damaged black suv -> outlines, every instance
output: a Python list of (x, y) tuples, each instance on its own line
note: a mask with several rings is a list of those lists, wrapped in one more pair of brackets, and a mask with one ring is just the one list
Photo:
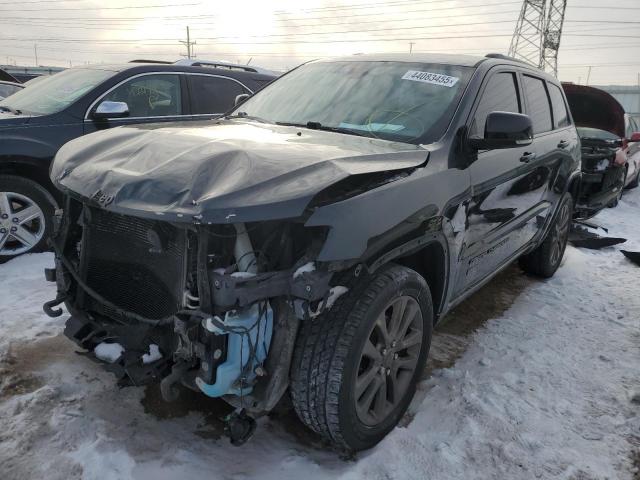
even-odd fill
[(411, 401), (428, 354), (433, 326), (453, 307), (517, 258), (525, 271), (547, 278), (556, 272), (564, 253), (580, 169), (580, 144), (558, 81), (541, 71), (501, 56), (358, 56), (313, 62), (295, 69), (243, 103), (225, 117), (214, 121), (123, 127), (86, 136), (63, 146), (54, 162), (50, 178), (67, 195), (64, 207), (56, 217), (56, 271), (48, 270), (48, 279), (57, 281), (58, 297), (44, 306), (50, 316), (63, 313), (56, 306), (64, 301), (71, 315), (64, 333), (118, 376), (120, 385), (138, 385), (159, 380), (165, 400), (175, 400), (182, 385), (237, 406), (228, 429), (234, 443), (243, 443), (255, 428), (254, 418), (271, 410), (288, 390), (301, 421), (336, 446), (356, 451), (374, 446), (398, 423)]

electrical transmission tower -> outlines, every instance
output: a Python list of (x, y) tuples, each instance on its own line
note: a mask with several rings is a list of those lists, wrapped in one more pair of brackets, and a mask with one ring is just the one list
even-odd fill
[(557, 62), (566, 8), (567, 0), (524, 0), (522, 8), (510, 46), (509, 55), (522, 60), (551, 72), (557, 75)]
[(567, 0), (550, 0), (547, 15), (547, 19), (545, 27), (540, 67), (551, 72), (557, 76), (558, 64), (558, 55), (560, 47), (562, 32), (567, 4)]

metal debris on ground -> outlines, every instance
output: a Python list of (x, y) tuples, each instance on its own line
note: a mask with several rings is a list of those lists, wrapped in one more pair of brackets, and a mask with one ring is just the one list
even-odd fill
[(623, 238), (613, 237), (604, 237), (589, 231), (586, 227), (596, 229), (603, 229), (606, 233), (608, 230), (592, 223), (574, 221), (569, 236), (569, 242), (576, 247), (597, 250), (626, 242), (627, 240)]

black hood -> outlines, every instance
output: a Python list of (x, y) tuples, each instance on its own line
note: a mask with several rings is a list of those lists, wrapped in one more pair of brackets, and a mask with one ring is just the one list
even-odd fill
[(162, 216), (171, 221), (196, 221), (218, 223), (265, 220), (298, 217), (317, 193), (343, 179), (355, 175), (412, 168), (425, 163), (429, 154), (424, 148), (414, 145), (329, 132), (259, 123), (241, 120), (221, 120), (214, 122), (197, 122), (121, 127), (85, 136), (66, 144), (56, 156), (50, 176), (59, 188), (70, 191), (83, 198), (96, 200), (106, 209), (139, 216)]

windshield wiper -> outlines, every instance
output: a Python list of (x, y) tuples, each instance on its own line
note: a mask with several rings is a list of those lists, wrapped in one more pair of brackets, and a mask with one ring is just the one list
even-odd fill
[(4, 105), (0, 105), (0, 111), (4, 111), (12, 113), (16, 115), (20, 115), (22, 112), (22, 111), (18, 109), (14, 109), (10, 107)]
[(371, 137), (364, 133), (353, 130), (348, 128), (328, 126), (324, 126), (319, 122), (310, 121), (305, 124), (292, 123), (282, 122), (276, 122), (277, 125), (286, 126), (290, 126), (310, 129), (313, 130), (317, 130), (326, 131), (345, 134), (364, 137)]
[(224, 118), (227, 119), (231, 119), (238, 118), (252, 120), (257, 121), (261, 123), (271, 123), (266, 120), (259, 117), (249, 115), (245, 112), (238, 112), (237, 114), (233, 115), (225, 115)]

